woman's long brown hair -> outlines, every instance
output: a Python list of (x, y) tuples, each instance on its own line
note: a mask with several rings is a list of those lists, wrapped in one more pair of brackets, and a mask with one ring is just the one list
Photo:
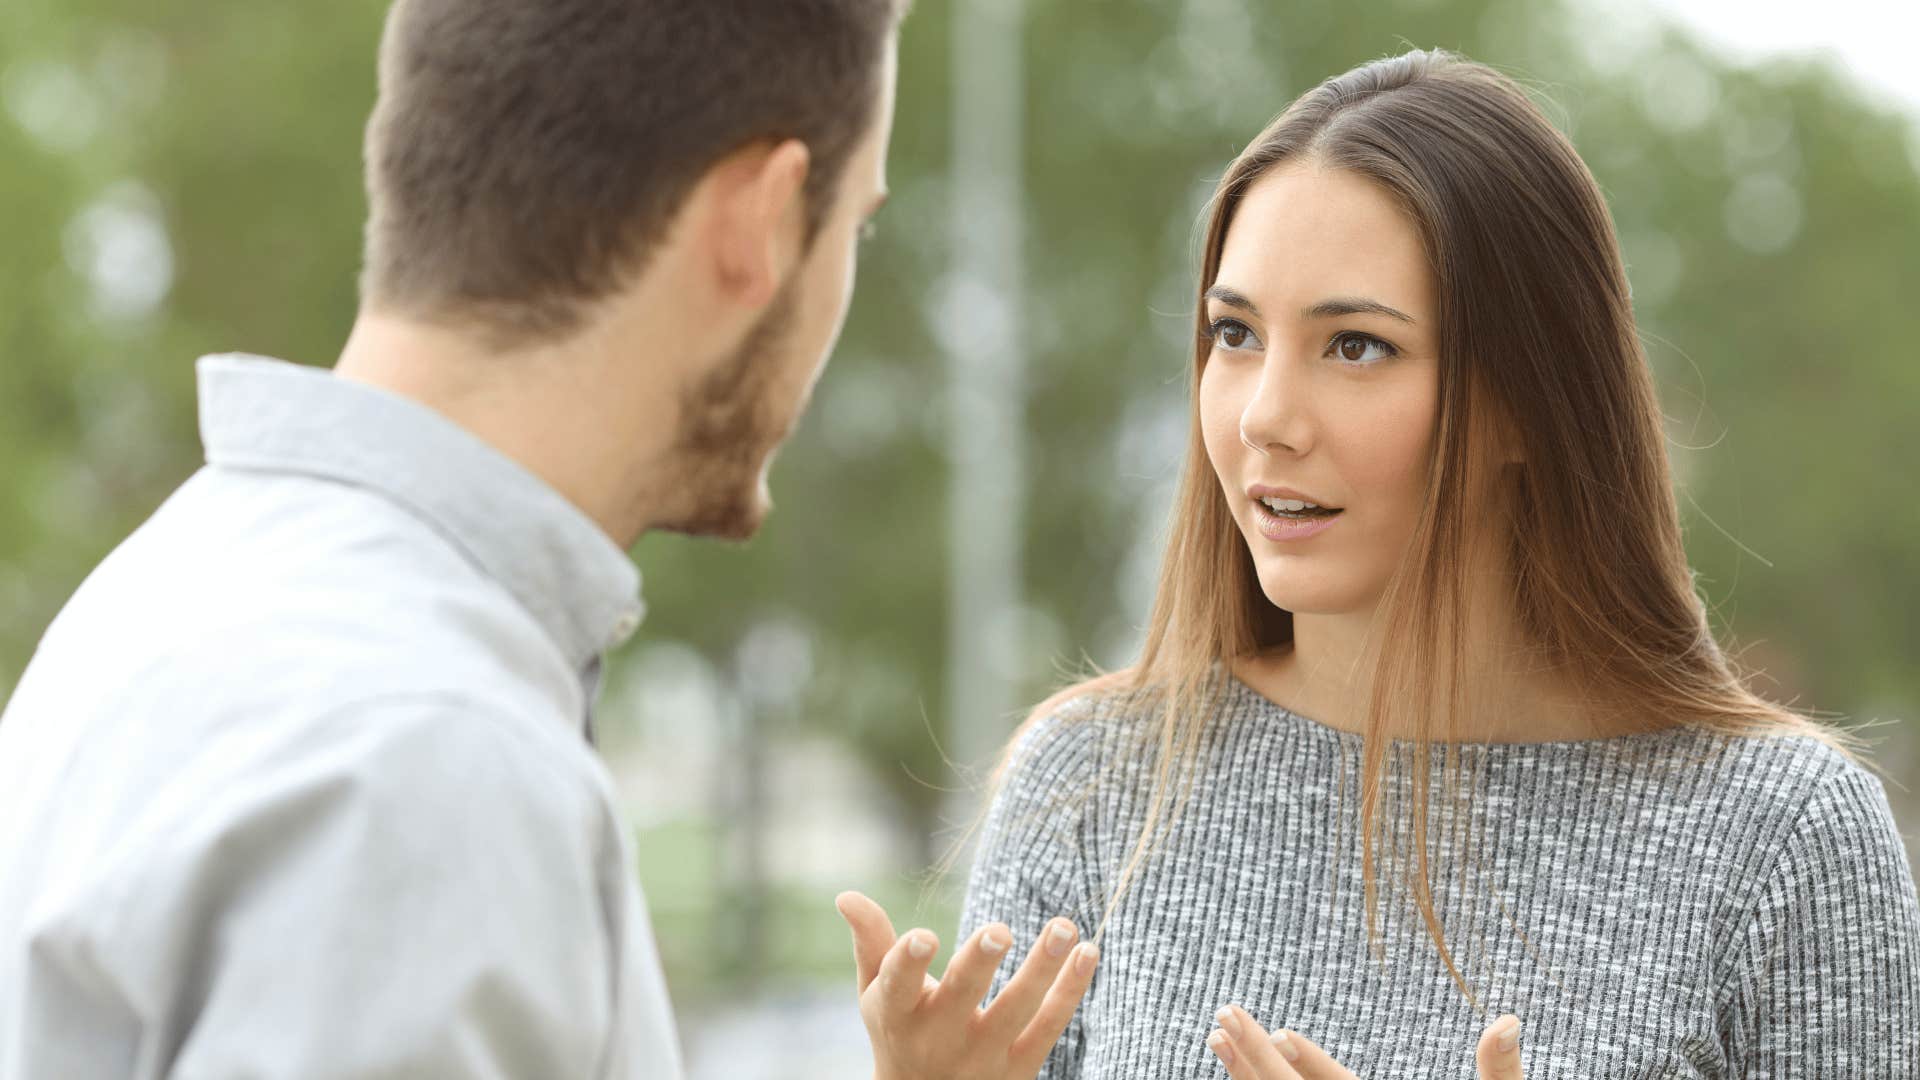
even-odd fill
[(1474, 1001), (1445, 941), (1428, 882), (1427, 809), (1430, 746), (1444, 742), (1451, 791), (1469, 672), (1486, 658), (1470, 655), (1465, 564), (1470, 520), (1488, 488), (1482, 432), (1500, 424), (1516, 442), (1523, 465), (1501, 471), (1505, 556), (1530, 661), (1567, 678), (1597, 714), (1753, 736), (1811, 735), (1853, 757), (1858, 737), (1766, 701), (1751, 689), (1715, 640), (1685, 555), (1653, 379), (1636, 331), (1623, 265), (1605, 201), (1579, 155), (1514, 82), (1491, 68), (1442, 51), (1417, 51), (1367, 64), (1322, 83), (1295, 101), (1232, 162), (1212, 200), (1198, 285), (1188, 452), (1144, 649), (1134, 667), (1069, 687), (1034, 709), (1029, 726), (1074, 696), (1100, 692), (1146, 703), (1156, 767), (1144, 826), (1107, 900), (1102, 930), (1142, 863), (1186, 801), (1199, 735), (1217, 709), (1233, 660), (1292, 642), (1292, 615), (1268, 602), (1202, 442), (1196, 391), (1211, 348), (1201, 299), (1217, 273), (1225, 238), (1248, 187), (1282, 163), (1308, 159), (1364, 177), (1394, 197), (1420, 233), (1437, 284), (1440, 394), (1427, 492), (1416, 530), (1376, 612), (1369, 648), (1376, 670), (1365, 714), (1360, 792), (1362, 859), (1369, 940), (1377, 944), (1375, 911), (1388, 731), (1411, 748), (1410, 854), (1406, 888), (1455, 983)]

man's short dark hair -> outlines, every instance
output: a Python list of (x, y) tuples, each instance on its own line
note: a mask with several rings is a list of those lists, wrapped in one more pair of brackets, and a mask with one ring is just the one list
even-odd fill
[(366, 135), (368, 221), (362, 301), (392, 313), (478, 325), (503, 344), (563, 336), (579, 325), (584, 305), (609, 293), (640, 267), (699, 178), (726, 154), (759, 140), (802, 139), (813, 161), (804, 193), (810, 241), (832, 206), (849, 157), (876, 119), (885, 53), (903, 11), (903, 0), (397, 0), (389, 16), (380, 62), (380, 96)]

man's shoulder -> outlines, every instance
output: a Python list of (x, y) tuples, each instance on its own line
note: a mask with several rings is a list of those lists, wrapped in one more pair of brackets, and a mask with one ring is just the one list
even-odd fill
[(289, 786), (339, 787), (348, 797), (370, 803), (379, 819), (391, 812), (505, 819), (524, 817), (530, 812), (588, 822), (597, 816), (600, 802), (590, 751), (578, 736), (496, 702), (452, 688), (389, 694), (348, 702), (294, 727), (256, 773), (266, 778), (278, 773)]
[(471, 857), (485, 843), (546, 844), (565, 849), (568, 860), (589, 865), (604, 853), (609, 804), (585, 747), (571, 748), (525, 718), (473, 696), (441, 691), (378, 696), (347, 702), (329, 711), (283, 722), (264, 717), (255, 728), (235, 727), (183, 762), (182, 772), (154, 789), (137, 819), (144, 841), (135, 837), (117, 854), (151, 869), (169, 861), (183, 867), (224, 865), (259, 848), (287, 852), (312, 844), (346, 844), (348, 859), (369, 858), (376, 849), (413, 854), (422, 862)]
[(64, 707), (84, 713), (90, 701), (107, 708), (221, 708), (291, 712), (332, 709), (348, 698), (480, 690), (523, 711), (571, 706), (578, 680), (530, 612), (424, 522), (370, 492), (303, 477), (202, 470), (96, 569), (62, 611), (41, 644), (31, 677), (60, 684)]
[(482, 571), (455, 540), (404, 506), (374, 490), (330, 479), (291, 473), (208, 467), (196, 474), (106, 560), (95, 574), (108, 601), (130, 595), (158, 595), (241, 620), (255, 613), (297, 615), (314, 609), (343, 615), (363, 610), (387, 618), (407, 613), (526, 619), (505, 590)]

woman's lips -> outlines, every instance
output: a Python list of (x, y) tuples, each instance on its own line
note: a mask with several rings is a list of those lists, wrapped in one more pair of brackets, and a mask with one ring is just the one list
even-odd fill
[(1315, 536), (1325, 531), (1341, 518), (1343, 511), (1335, 511), (1326, 515), (1307, 518), (1290, 518), (1275, 514), (1262, 502), (1253, 500), (1254, 516), (1257, 529), (1267, 539), (1278, 542), (1295, 542)]

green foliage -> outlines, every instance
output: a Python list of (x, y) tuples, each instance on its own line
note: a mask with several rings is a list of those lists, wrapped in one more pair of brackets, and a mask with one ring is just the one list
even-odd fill
[[(1920, 517), (1909, 470), (1919, 457), (1920, 189), (1915, 119), (1863, 101), (1820, 65), (1736, 70), (1670, 32), (1610, 39), (1590, 14), (1518, 0), (1329, 5), (1207, 0), (1029, 4), (1026, 348), (1029, 460), (1024, 698), (1041, 698), (1080, 657), (1126, 662), (1184, 439), (1184, 383), (1199, 207), (1228, 159), (1297, 92), (1358, 62), (1413, 46), (1445, 45), (1514, 72), (1546, 95), (1611, 198), (1671, 425), (1690, 549), (1721, 625), (1800, 704), (1863, 717), (1912, 710), (1920, 603)], [(0, 689), (10, 686), (50, 618), (92, 566), (198, 464), (191, 360), (202, 352), (245, 350), (328, 364), (352, 323), (361, 217), (360, 135), (371, 101), (381, 2), (286, 7), (222, 0), (154, 5), (118, 0), (15, 0), (0, 11), (0, 286), (11, 300), (0, 313)], [(773, 613), (800, 620), (814, 636), (814, 675), (795, 715), (857, 748), (918, 836), (931, 837), (950, 774), (938, 738), (958, 724), (1009, 727), (1013, 717), (945, 717), (946, 422), (935, 300), (947, 260), (949, 0), (922, 0), (905, 31), (891, 179), (897, 196), (867, 252), (849, 330), (809, 417), (773, 475), (780, 508), (761, 537), (743, 549), (654, 536), (638, 548), (652, 614), (641, 638), (684, 640), (723, 669), (746, 628)], [(163, 223), (172, 277), (157, 306), (105, 313), (87, 268), (102, 208)], [(664, 869), (652, 892), (677, 969), (704, 972), (700, 956), (673, 956), (676, 920), (697, 918), (710, 879)], [(686, 833), (642, 850), (675, 867)], [(806, 921), (833, 912), (817, 897), (794, 901)]]

